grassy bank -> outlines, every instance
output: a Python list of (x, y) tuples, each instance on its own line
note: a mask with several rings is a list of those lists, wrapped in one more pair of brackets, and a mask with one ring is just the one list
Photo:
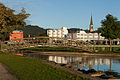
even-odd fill
[[(92, 52), (83, 51), (79, 49), (72, 48), (62, 47), (53, 47), (45, 46), (41, 46), (39, 47), (34, 47), (22, 49), (20, 50), (24, 50), (37, 51), (41, 51), (45, 52), (43, 51), (47, 52), (51, 51), (56, 52), (81, 52), (79, 53), (85, 52), (90, 53)], [(94, 49), (95, 50), (91, 53), (102, 54), (120, 54), (120, 47), (113, 47), (111, 52), (110, 53), (109, 47), (106, 47), (102, 46), (104, 47), (95, 46)], [(97, 52), (96, 53), (96, 51), (97, 51)]]
[(45, 52), (43, 51), (50, 52), (48, 51), (61, 52), (84, 52), (78, 49), (71, 48), (63, 47), (53, 47), (45, 46), (41, 46), (39, 47), (34, 47), (22, 49), (20, 50), (26, 50), (37, 51), (41, 51)]
[(109, 47), (95, 47), (95, 51), (96, 50), (98, 51), (94, 53), (105, 54), (120, 54), (120, 47), (112, 47), (112, 51), (111, 52)]
[(41, 59), (35, 58), (29, 58), (20, 56), (12, 55), (13, 54), (8, 54), (0, 52), (0, 62), (6, 65), (16, 76), (19, 80), (87, 80), (75, 74), (73, 74), (69, 72), (65, 71), (62, 69), (54, 67), (50, 65), (44, 63)]

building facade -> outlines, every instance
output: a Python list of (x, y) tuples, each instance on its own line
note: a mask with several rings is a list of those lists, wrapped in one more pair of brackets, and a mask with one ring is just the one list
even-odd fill
[(62, 27), (61, 29), (47, 30), (47, 35), (50, 37), (59, 37), (60, 38), (67, 37), (68, 31), (66, 27)]
[(18, 41), (18, 40), (22, 41), (23, 39), (23, 31), (19, 30), (14, 30), (11, 34), (10, 32), (9, 40), (14, 40)]
[(101, 36), (101, 33), (89, 33), (91, 32), (88, 33), (84, 31), (78, 31), (80, 32), (73, 33), (69, 33), (67, 36), (67, 38), (72, 39), (80, 40), (85, 41), (98, 40), (104, 40), (105, 38)]
[(101, 40), (101, 41), (105, 40), (105, 37), (103, 37), (102, 38), (101, 33), (94, 32), (93, 25), (92, 15), (91, 18), (89, 30), (88, 32), (84, 31), (81, 30), (74, 33), (68, 33), (68, 31), (66, 27), (62, 27), (61, 29), (51, 30), (47, 30), (47, 35), (50, 37), (57, 37), (61, 38), (65, 37), (69, 39), (72, 39), (86, 41), (93, 41), (91, 40), (96, 41)]

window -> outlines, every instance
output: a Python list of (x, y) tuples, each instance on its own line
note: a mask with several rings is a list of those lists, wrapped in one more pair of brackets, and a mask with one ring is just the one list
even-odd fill
[(94, 34), (94, 36), (98, 36), (98, 34)]
[(53, 32), (56, 32), (54, 29)]
[(20, 37), (20, 34), (17, 34), (18, 37)]
[(83, 37), (80, 38), (83, 39)]
[(49, 33), (48, 35), (53, 35)]
[(54, 32), (53, 35), (56, 35)]
[(83, 36), (83, 34), (80, 35)]
[(58, 35), (61, 35), (59, 32)]
[(87, 34), (83, 35), (86, 36), (87, 36)]

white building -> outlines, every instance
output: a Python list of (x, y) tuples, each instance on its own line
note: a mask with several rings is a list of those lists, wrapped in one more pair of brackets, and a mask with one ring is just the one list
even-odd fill
[(61, 29), (49, 30), (47, 30), (47, 35), (50, 37), (60, 37), (58, 38), (66, 37), (68, 33), (68, 31), (66, 27), (62, 27)]
[(84, 31), (78, 31), (80, 32), (73, 33), (69, 33), (67, 36), (67, 38), (72, 39), (80, 40), (85, 41), (98, 40), (104, 40), (105, 38), (101, 36), (101, 33), (97, 34), (99, 33), (88, 33)]
[(78, 31), (75, 33), (68, 33), (68, 31), (66, 27), (62, 27), (61, 29), (47, 30), (47, 35), (50, 37), (57, 37), (61, 38), (66, 37), (69, 39), (72, 39), (85, 41), (98, 40), (105, 40), (105, 38), (101, 36), (101, 33), (95, 33), (91, 32), (93, 33), (89, 32), (88, 33), (84, 31)]

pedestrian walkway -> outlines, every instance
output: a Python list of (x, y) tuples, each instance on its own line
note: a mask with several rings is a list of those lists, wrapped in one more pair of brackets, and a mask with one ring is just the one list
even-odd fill
[(4, 65), (0, 63), (0, 80), (19, 80), (13, 75), (12, 74)]

